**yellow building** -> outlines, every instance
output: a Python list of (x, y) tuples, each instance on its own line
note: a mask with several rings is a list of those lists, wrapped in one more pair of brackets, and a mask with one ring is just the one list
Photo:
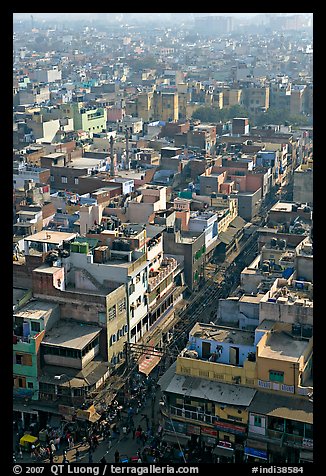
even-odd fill
[[(225, 456), (225, 450), (219, 450), (222, 441), (231, 444), (229, 455), (240, 461), (236, 449), (241, 448), (245, 452), (251, 405), (257, 393), (264, 392), (266, 400), (276, 401), (280, 398), (286, 398), (299, 408), (313, 391), (312, 382), (312, 338), (298, 338), (290, 325), (273, 321), (264, 321), (253, 331), (210, 324), (197, 323), (189, 333), (189, 341), (186, 347), (177, 358), (176, 362), (159, 381), (164, 397), (165, 404), (163, 414), (171, 422), (165, 426), (168, 439), (172, 421), (178, 421), (174, 429), (183, 427), (186, 437), (197, 425), (196, 434), (205, 434), (208, 430), (202, 431), (202, 427), (210, 426), (210, 441), (206, 443), (215, 446), (216, 454)], [(288, 427), (296, 425), (296, 415), (293, 411), (289, 417)], [(258, 447), (253, 444), (253, 449), (244, 454), (249, 457)], [(305, 414), (303, 418), (309, 426), (309, 415)], [(233, 399), (227, 399), (231, 393)], [(307, 433), (311, 429), (307, 425)], [(185, 444), (190, 444), (186, 438)], [(274, 451), (271, 446), (270, 453)]]
[(179, 116), (178, 98), (178, 94), (173, 92), (154, 92), (154, 120), (159, 120), (171, 122), (178, 120)]

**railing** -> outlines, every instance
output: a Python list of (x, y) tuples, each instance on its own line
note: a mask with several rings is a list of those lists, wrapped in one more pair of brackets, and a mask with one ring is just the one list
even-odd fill
[(185, 419), (195, 421), (199, 421), (204, 423), (213, 424), (218, 421), (218, 417), (216, 416), (205, 413), (204, 412), (192, 411), (181, 408), (170, 406), (169, 409), (170, 410), (169, 415), (171, 416), (173, 415), (178, 416)]
[(148, 285), (149, 292), (152, 292), (155, 287), (159, 284), (169, 275), (176, 269), (178, 264), (176, 260), (173, 258), (167, 258), (162, 261), (161, 267), (158, 269), (158, 273), (156, 276), (152, 277), (149, 278), (149, 287)]

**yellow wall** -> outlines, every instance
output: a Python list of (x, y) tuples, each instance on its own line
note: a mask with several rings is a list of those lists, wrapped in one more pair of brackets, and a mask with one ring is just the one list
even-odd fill
[(241, 376), (241, 384), (254, 387), (256, 382), (256, 362), (245, 361), (244, 366), (242, 367), (194, 359), (179, 356), (177, 359), (176, 372), (178, 374), (204, 378), (215, 381), (221, 381), (227, 383), (235, 383), (233, 377)]

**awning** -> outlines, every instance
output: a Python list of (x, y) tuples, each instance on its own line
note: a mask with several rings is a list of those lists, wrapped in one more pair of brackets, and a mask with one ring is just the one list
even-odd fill
[(212, 454), (218, 456), (232, 457), (234, 453), (234, 449), (220, 446), (216, 446), (213, 450)]
[(160, 354), (159, 356), (153, 355), (144, 355), (139, 361), (139, 372), (140, 372), (146, 375), (149, 375), (150, 373), (156, 366), (160, 361), (162, 357)]
[(162, 440), (165, 441), (169, 443), (176, 443), (182, 445), (187, 445), (189, 440), (191, 439), (191, 437), (183, 434), (171, 433), (164, 433)]
[(300, 460), (313, 461), (313, 452), (311, 451), (300, 451), (300, 457), (299, 455)]

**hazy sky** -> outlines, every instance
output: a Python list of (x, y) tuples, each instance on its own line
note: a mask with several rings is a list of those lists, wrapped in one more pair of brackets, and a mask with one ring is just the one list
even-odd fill
[[(96, 13), (91, 13), (14, 13), (14, 19), (17, 20), (30, 18), (31, 15), (33, 15), (34, 19), (49, 19), (67, 17), (67, 15), (73, 15), (76, 19), (91, 18), (96, 18), (100, 19), (104, 15), (116, 16), (123, 15), (130, 18), (153, 18), (153, 16), (158, 17), (163, 15), (165, 17), (171, 17), (177, 13), (125, 13), (121, 14), (117, 13), (105, 13), (107, 14)], [(232, 16), (240, 18), (251, 17), (262, 14), (265, 15), (276, 15), (279, 13), (234, 13), (236, 12), (228, 13), (189, 13), (180, 13), (180, 15), (187, 15), (202, 16), (211, 15)], [(283, 15), (306, 15), (311, 13), (280, 13)]]

